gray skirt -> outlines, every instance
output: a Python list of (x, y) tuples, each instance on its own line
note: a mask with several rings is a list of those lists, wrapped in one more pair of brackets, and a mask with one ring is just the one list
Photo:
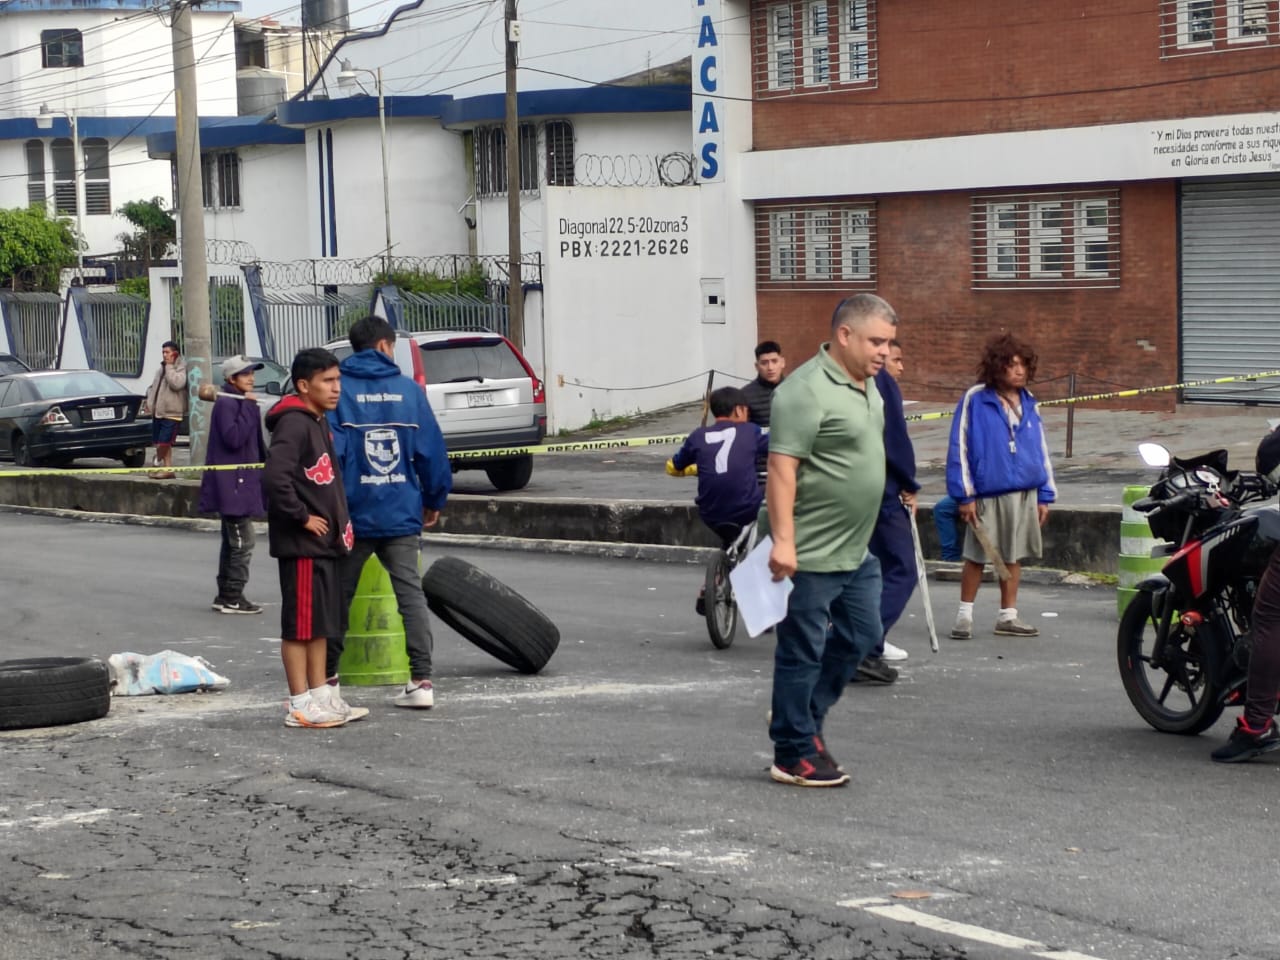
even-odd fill
[[(1042, 554), (1042, 537), (1038, 517), (1037, 490), (1031, 489), (976, 501), (978, 516), (1005, 563), (1017, 563), (1026, 558), (1038, 559)], [(966, 526), (962, 558), (979, 563), (990, 562), (970, 527)]]

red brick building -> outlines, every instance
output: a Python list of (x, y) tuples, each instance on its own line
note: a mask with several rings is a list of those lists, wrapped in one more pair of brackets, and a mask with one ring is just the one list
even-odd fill
[[(1076, 371), (1081, 393), (1280, 369), (1280, 2), (1267, 0), (739, 0), (724, 3), (726, 23), (750, 24), (753, 150), (739, 158), (740, 192), (755, 209), (757, 326), (760, 337), (778, 339), (797, 361), (825, 338), (832, 305), (846, 292), (869, 289), (887, 298), (901, 314), (912, 397), (950, 398), (970, 382), (982, 340), (1006, 328), (1028, 339), (1040, 353), (1041, 396), (1064, 395), (1065, 383), (1046, 383)], [(1190, 391), (1191, 398), (1280, 399), (1279, 380)]]

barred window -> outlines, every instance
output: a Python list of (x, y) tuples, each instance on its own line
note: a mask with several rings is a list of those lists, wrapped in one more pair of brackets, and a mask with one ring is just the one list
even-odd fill
[(241, 207), (240, 160), (236, 151), (217, 151), (201, 154), (201, 178), (202, 204), (205, 209), (213, 210), (226, 209), (236, 209)]
[(874, 17), (876, 0), (773, 0), (753, 6), (752, 23), (753, 73), (757, 98), (822, 92), (843, 87), (856, 88), (874, 88), (877, 83)]
[(1280, 44), (1280, 3), (1275, 0), (1161, 0), (1160, 53), (1164, 58)]
[(759, 204), (756, 210), (757, 286), (762, 289), (781, 287), (803, 287), (817, 289), (873, 289), (875, 284), (875, 209), (873, 203), (840, 201), (797, 204)]
[(978, 289), (1014, 288), (1119, 287), (1119, 191), (1110, 190), (974, 197), (972, 207), (973, 288)]
[(42, 67), (50, 68), (84, 67), (82, 31), (75, 29), (49, 29), (41, 31)]
[[(474, 145), (477, 195), (481, 197), (507, 193), (506, 132), (503, 126), (476, 128), (474, 135)], [(535, 192), (538, 186), (538, 173), (537, 128), (532, 124), (519, 124), (520, 191)]]
[(45, 178), (45, 161), (43, 141), (36, 139), (26, 141), (25, 148), (25, 154), (27, 170), (27, 196), (29, 205), (43, 205), (46, 200), (47, 190)]
[(570, 121), (561, 120), (547, 122), (544, 127), (546, 162), (546, 181), (548, 185), (561, 186), (573, 186), (575, 181), (574, 131)]

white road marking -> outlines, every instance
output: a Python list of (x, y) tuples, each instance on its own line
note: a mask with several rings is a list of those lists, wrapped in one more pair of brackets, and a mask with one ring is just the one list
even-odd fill
[(42, 830), (70, 824), (74, 825), (94, 823), (111, 814), (112, 810), (108, 808), (99, 808), (88, 811), (67, 813), (56, 816), (33, 816), (16, 820), (0, 820), (0, 829), (16, 827), (27, 827), (37, 830)]
[(862, 910), (887, 919), (923, 927), (938, 932), (967, 939), (1010, 950), (1022, 950), (1045, 960), (1103, 960), (1096, 957), (1068, 950), (1057, 950), (1039, 942), (966, 923), (940, 918), (906, 906), (891, 903), (885, 899), (872, 897), (840, 901), (837, 905)]

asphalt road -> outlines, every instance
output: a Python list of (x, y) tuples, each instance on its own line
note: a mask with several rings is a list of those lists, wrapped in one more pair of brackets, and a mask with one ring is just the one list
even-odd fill
[[(853, 685), (828, 722), (829, 746), (854, 776), (849, 788), (810, 792), (769, 782), (765, 721), (771, 669), (770, 643), (741, 636), (729, 651), (714, 651), (691, 607), (701, 571), (691, 566), (490, 551), (461, 552), (538, 603), (561, 627), (561, 648), (539, 677), (514, 674), (440, 625), (437, 640), (438, 708), (426, 714), (394, 709), (388, 688), (344, 688), (349, 700), (372, 707), (369, 719), (331, 732), (284, 728), (274, 563), (259, 550), (250, 596), (269, 605), (262, 618), (210, 613), (216, 535), (2, 514), (5, 658), (177, 650), (206, 656), (233, 684), (222, 694), (116, 700), (107, 719), (74, 727), (0, 733), (0, 959), (92, 958), (725, 957), (1015, 958), (1031, 955), (1067, 960), (1259, 960), (1280, 955), (1273, 909), (1280, 892), (1271, 828), (1280, 763), (1216, 767), (1206, 755), (1228, 732), (1228, 718), (1199, 739), (1152, 733), (1126, 703), (1114, 666), (1115, 597), (1104, 588), (1024, 586), (1020, 612), (1045, 632), (1037, 641), (980, 636), (929, 655), (918, 604), (893, 638), (913, 654), (896, 686)], [(951, 619), (957, 586), (932, 585), (940, 623)], [(979, 597), (979, 626), (996, 612), (991, 587)]]

